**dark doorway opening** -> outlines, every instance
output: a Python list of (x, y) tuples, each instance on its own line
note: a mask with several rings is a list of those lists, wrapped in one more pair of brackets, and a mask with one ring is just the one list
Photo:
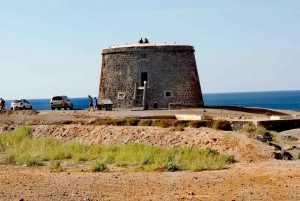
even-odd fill
[(147, 83), (148, 79), (147, 81), (148, 75), (148, 73), (146, 72), (142, 72), (141, 75), (141, 86), (144, 86), (144, 81), (146, 81)]

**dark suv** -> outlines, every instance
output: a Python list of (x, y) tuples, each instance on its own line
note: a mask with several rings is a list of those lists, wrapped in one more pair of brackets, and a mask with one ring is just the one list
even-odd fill
[(73, 104), (72, 102), (67, 96), (63, 95), (61, 96), (53, 96), (50, 102), (50, 106), (52, 110), (55, 110), (57, 108), (59, 111), (62, 108), (64, 108), (66, 111), (68, 107), (71, 111), (73, 108)]

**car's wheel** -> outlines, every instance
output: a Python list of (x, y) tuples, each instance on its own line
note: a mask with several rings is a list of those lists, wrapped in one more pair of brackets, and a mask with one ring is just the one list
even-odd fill
[(64, 106), (64, 110), (67, 110), (68, 107), (66, 106)]
[(55, 108), (53, 107), (50, 108), (53, 110), (55, 110)]
[(11, 107), (11, 110), (13, 110), (13, 107)]
[(68, 108), (71, 110), (73, 110), (73, 104), (70, 104), (72, 105)]
[(30, 106), (30, 110), (32, 110), (32, 106)]
[(61, 110), (61, 108), (58, 108), (56, 109)]
[(25, 110), (26, 109), (24, 105), (22, 108), (22, 110)]

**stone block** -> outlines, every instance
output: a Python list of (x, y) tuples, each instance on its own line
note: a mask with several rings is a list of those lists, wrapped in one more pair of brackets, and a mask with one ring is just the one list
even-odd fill
[(200, 120), (198, 121), (207, 120), (213, 120), (213, 117), (212, 116), (204, 115), (175, 115), (176, 119), (179, 120), (188, 120), (186, 121), (191, 120), (191, 121), (194, 120)]
[(293, 117), (291, 116), (271, 116), (270, 119), (273, 120), (286, 120), (293, 119)]

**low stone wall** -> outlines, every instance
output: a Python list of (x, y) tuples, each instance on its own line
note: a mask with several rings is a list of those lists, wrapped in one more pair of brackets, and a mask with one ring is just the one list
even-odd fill
[[(254, 122), (257, 126), (261, 126), (267, 129), (268, 130), (276, 131), (279, 132), (287, 130), (300, 128), (300, 120), (298, 119), (294, 120), (278, 120), (260, 121)], [(231, 127), (233, 131), (237, 131), (243, 128), (243, 126), (249, 124), (247, 123), (252, 121), (228, 121), (231, 125)], [(211, 126), (209, 126), (211, 123), (208, 123), (208, 128), (209, 127), (213, 127)], [(212, 121), (212, 124), (213, 125), (213, 123), (216, 121)]]
[(246, 126), (248, 123), (248, 121), (231, 121), (233, 122), (229, 122), (231, 123), (231, 127), (233, 131), (237, 131), (243, 128), (245, 124)]
[[(268, 130), (276, 131), (279, 132), (292, 129), (300, 128), (300, 120), (276, 120), (272, 121), (260, 121), (254, 122), (257, 126), (261, 126), (267, 129)], [(228, 121), (231, 126), (231, 128), (233, 131), (237, 131), (241, 129), (250, 122), (253, 122), (251, 121)], [(203, 126), (211, 128), (216, 120), (204, 120), (203, 122)]]
[[(232, 132), (233, 131), (237, 131), (241, 129), (250, 122), (253, 122), (255, 125), (264, 127), (268, 130), (280, 132), (282, 131), (300, 128), (300, 119), (292, 119), (290, 120), (272, 120), (256, 121), (250, 120), (240, 121), (236, 121), (232, 120), (232, 121), (228, 120), (226, 121), (230, 124)], [(206, 127), (212, 128), (214, 123), (219, 120), (213, 120), (211, 116), (191, 115), (174, 115), (176, 116), (172, 116), (172, 118), (168, 117), (168, 118), (160, 116), (157, 116), (159, 117), (154, 119), (176, 119), (179, 121), (185, 122), (186, 126), (191, 121), (201, 121), (201, 126)], [(148, 117), (144, 117), (144, 119), (153, 119), (153, 117), (149, 116)]]
[[(237, 131), (243, 128), (243, 126), (247, 124), (249, 122), (247, 121), (228, 121), (228, 122), (231, 126), (231, 130), (236, 131)], [(197, 121), (201, 121), (201, 126), (204, 127), (212, 128), (214, 124), (217, 121), (215, 120), (195, 120)], [(177, 121), (181, 121), (181, 122), (186, 124), (187, 126), (188, 124), (191, 120), (185, 120), (181, 119), (183, 120), (179, 120)]]
[[(243, 128), (243, 126), (248, 124), (248, 121), (228, 121), (231, 126), (231, 130), (236, 131), (237, 131)], [(214, 123), (217, 121), (215, 120), (208, 120), (204, 121), (205, 123), (205, 127), (207, 127), (212, 128)]]
[(271, 130), (279, 132), (292, 129), (300, 128), (300, 121), (299, 119), (295, 119), (293, 120), (279, 120), (263, 121), (259, 121), (257, 122), (257, 126), (261, 126), (267, 129), (267, 130)]

